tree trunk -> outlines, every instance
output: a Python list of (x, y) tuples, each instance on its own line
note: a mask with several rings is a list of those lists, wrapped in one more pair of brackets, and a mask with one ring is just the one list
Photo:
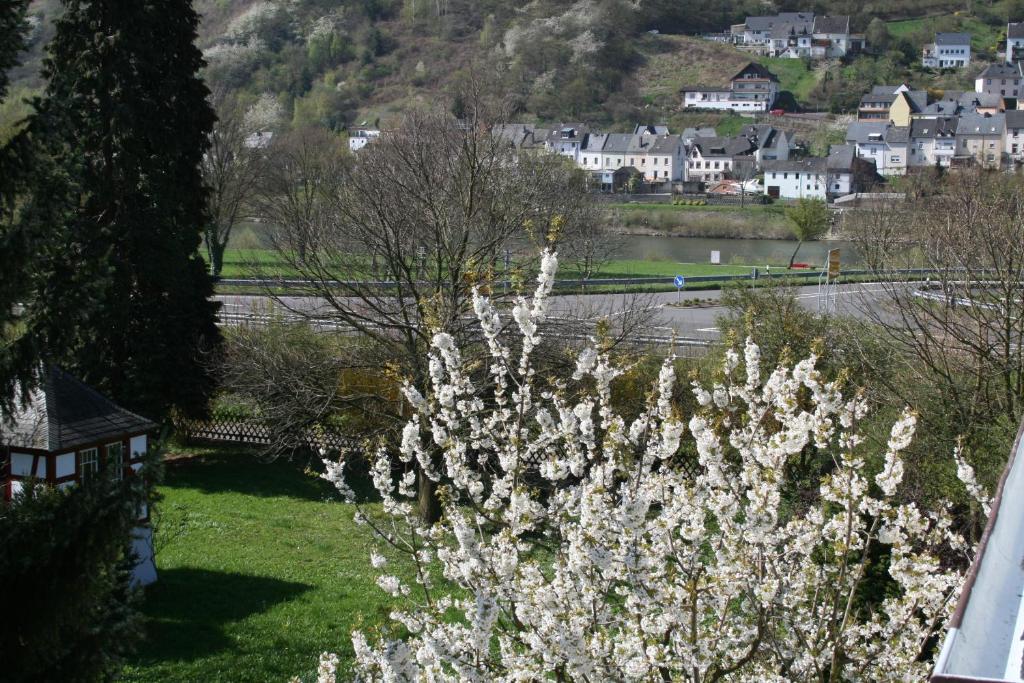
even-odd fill
[(440, 519), (440, 505), (437, 496), (437, 484), (433, 481), (420, 469), (418, 472), (418, 490), (418, 513), (423, 523), (432, 524), (436, 522)]
[(216, 278), (220, 276), (223, 268), (224, 254), (226, 250), (226, 245), (221, 244), (214, 240), (209, 243), (208, 249), (210, 260), (211, 275)]
[(802, 245), (803, 240), (799, 240), (797, 246), (792, 255), (790, 259), (788, 268), (792, 270), (796, 257), (799, 250)]

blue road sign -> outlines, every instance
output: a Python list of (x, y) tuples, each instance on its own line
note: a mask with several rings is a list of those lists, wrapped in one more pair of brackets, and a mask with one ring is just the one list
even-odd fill
[(679, 289), (685, 288), (685, 277), (678, 274), (675, 278), (675, 286)]

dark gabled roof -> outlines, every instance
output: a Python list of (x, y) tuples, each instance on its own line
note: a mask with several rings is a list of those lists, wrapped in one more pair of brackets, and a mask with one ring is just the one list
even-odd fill
[(1005, 118), (1004, 114), (989, 115), (971, 114), (959, 117), (958, 123), (956, 129), (956, 135), (979, 135), (983, 136), (1002, 135), (1005, 131)]
[(841, 16), (821, 16), (815, 17), (813, 31), (816, 34), (849, 34), (850, 16)]
[(979, 76), (979, 78), (1021, 78), (1021, 68), (1019, 64), (1000, 63), (995, 63), (988, 66)]
[(1007, 110), (1005, 113), (1006, 128), (1017, 129), (1024, 128), (1024, 110)]
[(885, 137), (886, 142), (890, 144), (906, 144), (909, 140), (910, 126), (897, 126), (893, 125), (887, 129)]
[(831, 145), (827, 159), (827, 169), (837, 171), (847, 171), (852, 169), (856, 155), (856, 149), (854, 145)]
[(701, 137), (693, 139), (691, 146), (697, 149), (703, 157), (714, 156), (730, 156), (750, 154), (754, 149), (753, 145), (746, 137), (738, 136), (734, 137)]
[(968, 45), (970, 44), (971, 38), (970, 34), (966, 33), (936, 33), (934, 41), (935, 45), (953, 46)]
[(885, 140), (887, 131), (890, 126), (889, 122), (879, 121), (860, 121), (850, 123), (847, 128), (846, 135), (846, 142), (865, 144), (871, 142), (881, 142)]
[(774, 39), (786, 39), (803, 35), (810, 35), (811, 31), (811, 23), (781, 23), (773, 26), (770, 31), (769, 38)]
[(799, 12), (789, 12), (771, 16), (748, 16), (745, 21), (744, 25), (747, 30), (758, 31), (767, 31), (780, 24), (805, 24), (810, 26), (814, 19), (813, 13)]
[(953, 137), (956, 132), (958, 121), (958, 117), (939, 117), (931, 119), (913, 119), (911, 122), (911, 128), (910, 135), (912, 139), (947, 137)]
[(682, 143), (682, 138), (678, 135), (660, 135), (655, 137), (649, 151), (655, 154), (671, 154), (675, 152)]
[(1008, 25), (1007, 32), (1008, 38), (1024, 38), (1024, 22), (1018, 22), (1016, 23), (1009, 23)]
[(39, 387), (30, 392), (28, 401), (9, 414), (0, 414), (0, 445), (36, 449), (56, 452), (70, 450), (76, 447), (154, 430), (154, 423), (119, 406), (59, 367), (53, 366), (46, 371)]
[(879, 94), (875, 92), (863, 95), (860, 99), (860, 106), (863, 106), (868, 103), (884, 103), (890, 106), (896, 98), (896, 94), (888, 93), (890, 94)]
[(746, 74), (752, 74), (757, 77), (771, 80), (777, 82), (778, 80), (777, 76), (771, 72), (765, 67), (759, 63), (754, 62), (750, 62), (745, 66), (731, 78), (728, 80), (732, 81)]

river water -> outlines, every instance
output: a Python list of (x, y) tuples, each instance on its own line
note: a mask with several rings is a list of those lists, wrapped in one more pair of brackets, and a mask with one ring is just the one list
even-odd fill
[[(616, 257), (621, 259), (660, 260), (684, 263), (710, 263), (711, 252), (715, 250), (720, 252), (722, 264), (750, 265), (787, 264), (798, 242), (787, 240), (759, 239), (727, 239), (684, 237), (668, 237), (627, 235), (622, 237), (623, 243)], [(811, 241), (801, 245), (796, 261), (819, 265), (823, 263), (830, 249), (840, 249), (844, 266), (857, 265), (859, 260), (855, 247), (851, 242), (839, 241)]]

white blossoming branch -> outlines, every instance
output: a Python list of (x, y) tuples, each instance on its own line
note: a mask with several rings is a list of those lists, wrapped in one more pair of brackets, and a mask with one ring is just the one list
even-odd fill
[[(424, 525), (411, 503), (416, 493), (411, 472), (395, 478), (388, 453), (379, 453), (371, 470), (387, 523), (356, 513), (383, 541), (414, 558), (417, 590), (388, 572), (384, 557), (374, 552), (369, 561), (381, 573), (377, 585), (406, 604), (390, 616), (408, 630), (408, 638), (371, 643), (360, 631), (352, 634), (359, 681), (466, 681), (601, 680), (658, 681), (921, 680), (928, 672), (926, 645), (947, 617), (962, 574), (939, 561), (942, 550), (968, 551), (954, 531), (946, 509), (926, 514), (898, 499), (904, 472), (902, 454), (913, 438), (917, 418), (908, 411), (892, 427), (881, 471), (870, 475), (860, 427), (869, 410), (862, 396), (844, 397), (839, 384), (822, 378), (813, 355), (790, 368), (762, 369), (759, 347), (748, 339), (742, 353), (727, 351), (719, 384), (691, 386), (700, 408), (685, 421), (672, 401), (676, 380), (673, 358), (664, 361), (650, 400), (639, 416), (629, 422), (613, 409), (614, 381), (621, 371), (597, 348), (580, 353), (573, 377), (580, 391), (536, 390), (531, 355), (537, 345), (557, 265), (555, 254), (545, 253), (533, 300), (519, 299), (510, 312), (523, 347), (516, 361), (505, 339), (499, 311), (477, 291), (473, 303), (490, 358), (486, 381), (472, 379), (451, 336), (435, 334), (429, 360), (430, 390), (426, 397), (407, 386), (404, 393), (416, 412), (404, 429), (397, 458), (442, 485), (443, 517), (436, 525)], [(798, 504), (789, 499), (788, 466), (811, 447), (832, 456), (834, 467), (821, 480), (816, 499)], [(873, 562), (885, 556), (889, 588), (865, 603), (862, 590)], [(355, 500), (340, 465), (328, 462), (326, 474), (348, 500)], [(319, 681), (334, 681), (337, 659), (325, 654)]]

